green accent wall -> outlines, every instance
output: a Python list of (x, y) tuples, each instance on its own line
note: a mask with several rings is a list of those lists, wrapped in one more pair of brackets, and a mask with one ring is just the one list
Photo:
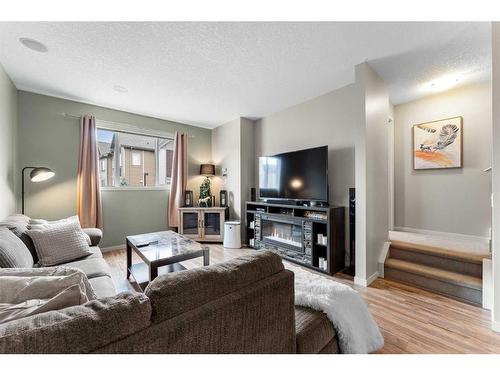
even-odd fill
[[(74, 115), (91, 114), (99, 120), (103, 120), (130, 125), (150, 130), (173, 133), (178, 130), (189, 134), (188, 149), (189, 168), (188, 189), (193, 190), (197, 198), (202, 177), (198, 175), (200, 163), (211, 161), (211, 130), (87, 104), (28, 92), (18, 91), (18, 149), (17, 156), (18, 170), (27, 165), (46, 166), (54, 170), (56, 174), (51, 180), (38, 183), (26, 182), (26, 214), (31, 217), (52, 220), (70, 216), (76, 214), (76, 176), (79, 152), (79, 120), (71, 117), (65, 117), (63, 113)], [(168, 190), (115, 190), (102, 190), (104, 226), (104, 236), (101, 247), (119, 246), (125, 243), (125, 236), (168, 229), (167, 215), (168, 197)], [(17, 186), (20, 186), (20, 171), (16, 171)], [(20, 189), (17, 189), (18, 197), (18, 207), (20, 208)]]

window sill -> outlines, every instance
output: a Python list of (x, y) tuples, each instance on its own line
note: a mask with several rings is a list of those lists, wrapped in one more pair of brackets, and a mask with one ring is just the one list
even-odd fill
[(170, 190), (170, 185), (165, 185), (167, 186), (158, 186), (138, 187), (101, 187), (100, 190), (103, 191), (166, 191)]

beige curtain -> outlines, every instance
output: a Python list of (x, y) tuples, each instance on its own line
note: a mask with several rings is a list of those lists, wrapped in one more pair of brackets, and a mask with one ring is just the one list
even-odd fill
[(97, 136), (96, 132), (95, 117), (86, 115), (81, 117), (80, 122), (80, 153), (77, 177), (77, 211), (82, 227), (86, 228), (90, 228), (94, 227), (103, 229), (102, 216), (102, 206), (101, 202), (99, 172), (98, 165)]
[(184, 196), (186, 190), (187, 180), (187, 134), (177, 133), (176, 131), (174, 141), (174, 145), (172, 161), (172, 171), (170, 191), (168, 206), (168, 225), (171, 227), (179, 227), (178, 218), (178, 208), (183, 206)]

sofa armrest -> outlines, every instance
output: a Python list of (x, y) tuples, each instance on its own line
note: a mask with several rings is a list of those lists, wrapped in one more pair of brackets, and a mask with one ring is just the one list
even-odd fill
[(125, 292), (112, 297), (93, 300), (83, 305), (48, 312), (0, 324), (0, 353), (86, 353), (97, 349), (110, 343), (124, 338), (149, 326), (151, 314), (151, 308), (148, 298), (143, 294)]
[(82, 228), (83, 232), (87, 234), (89, 237), (91, 242), (91, 246), (98, 246), (102, 238), (102, 234), (103, 235), (101, 230), (97, 228)]

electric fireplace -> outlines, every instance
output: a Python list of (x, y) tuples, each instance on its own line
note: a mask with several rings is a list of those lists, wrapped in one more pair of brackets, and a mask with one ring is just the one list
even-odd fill
[(260, 202), (246, 202), (245, 226), (247, 244), (254, 249), (272, 251), (288, 261), (294, 262), (321, 272), (332, 274), (339, 271), (345, 267), (345, 241), (344, 232), (345, 212), (344, 207), (317, 207), (293, 206), (284, 204)]
[(291, 247), (302, 248), (302, 228), (301, 223), (263, 219), (261, 223), (261, 234), (263, 243), (268, 243)]

